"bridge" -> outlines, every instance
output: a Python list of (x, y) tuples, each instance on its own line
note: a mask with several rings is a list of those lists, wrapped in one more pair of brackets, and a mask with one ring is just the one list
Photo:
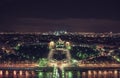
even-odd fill
[(3, 75), (7, 75), (8, 76), (12, 74), (14, 76), (18, 76), (18, 74), (21, 78), (24, 74), (24, 76), (31, 76), (36, 78), (36, 76), (39, 78), (43, 78), (47, 76), (40, 75), (42, 76), (38, 77), (37, 74), (39, 75), (41, 72), (41, 74), (45, 73), (49, 73), (49, 77), (46, 78), (53, 78), (53, 75), (57, 76), (55, 75), (59, 74), (59, 77), (57, 78), (119, 78), (120, 76), (120, 65), (116, 64), (112, 64), (106, 65), (101, 66), (100, 64), (95, 65), (91, 64), (82, 64), (84, 65), (80, 65), (77, 67), (65, 67), (64, 70), (60, 71), (59, 69), (56, 69), (57, 71), (56, 73), (58, 74), (55, 74), (55, 69), (54, 67), (26, 67), (28, 68), (22, 67), (0, 67), (0, 77), (3, 77)]

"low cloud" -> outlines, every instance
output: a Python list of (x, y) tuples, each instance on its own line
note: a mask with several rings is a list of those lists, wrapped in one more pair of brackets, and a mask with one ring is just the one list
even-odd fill
[(97, 19), (77, 19), (73, 18), (63, 19), (51, 19), (35, 18), (16, 18), (18, 19), (11, 20), (7, 20), (0, 24), (0, 29), (1, 33), (3, 31), (11, 31), (26, 32), (36, 32), (34, 31), (40, 32), (44, 32), (48, 31), (59, 30), (64, 29), (70, 31), (85, 32), (108, 32), (112, 31), (115, 32), (119, 32), (120, 26), (120, 21), (118, 20)]

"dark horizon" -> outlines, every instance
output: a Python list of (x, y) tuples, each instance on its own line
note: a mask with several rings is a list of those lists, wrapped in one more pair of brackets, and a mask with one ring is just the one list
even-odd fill
[(75, 32), (115, 32), (119, 32), (120, 26), (120, 16), (119, 3), (115, 1), (104, 2), (100, 1), (102, 2), (95, 1), (97, 2), (85, 2), (67, 1), (56, 1), (54, 0), (48, 1), (26, 0), (4, 0), (5, 1), (0, 1), (0, 7), (1, 11), (0, 16), (0, 32), (44, 32), (58, 30), (65, 30)]

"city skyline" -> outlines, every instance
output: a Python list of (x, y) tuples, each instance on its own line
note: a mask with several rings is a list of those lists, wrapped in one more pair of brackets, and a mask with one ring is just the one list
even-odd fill
[(36, 34), (26, 33), (16, 33), (11, 34), (9, 33), (4, 33), (0, 34), (0, 78), (19, 78), (17, 77), (24, 78), (74, 78), (111, 78), (109, 77), (115, 78), (119, 78), (120, 76), (120, 48), (120, 34), (103, 33), (101, 34), (94, 33), (90, 34), (83, 33), (80, 35), (79, 33), (61, 34), (63, 35), (40, 34), (34, 33)]

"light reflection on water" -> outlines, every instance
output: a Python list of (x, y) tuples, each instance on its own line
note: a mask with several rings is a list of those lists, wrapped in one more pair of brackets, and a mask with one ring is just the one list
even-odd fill
[[(110, 70), (109, 71), (107, 70), (87, 70), (89, 71), (78, 72), (80, 71), (75, 71), (75, 73), (71, 71), (67, 72), (64, 74), (64, 78), (120, 78), (120, 72), (116, 70), (112, 70), (114, 71)], [(21, 71), (14, 71), (16, 70), (12, 71), (4, 70), (5, 71), (0, 70), (0, 78), (53, 78), (53, 73), (52, 72), (48, 73), (48, 72), (43, 73), (43, 72), (40, 74), (41, 76), (38, 75), (39, 72), (31, 71), (25, 71), (19, 70)], [(58, 77), (56, 78), (60, 78), (62, 77)]]

